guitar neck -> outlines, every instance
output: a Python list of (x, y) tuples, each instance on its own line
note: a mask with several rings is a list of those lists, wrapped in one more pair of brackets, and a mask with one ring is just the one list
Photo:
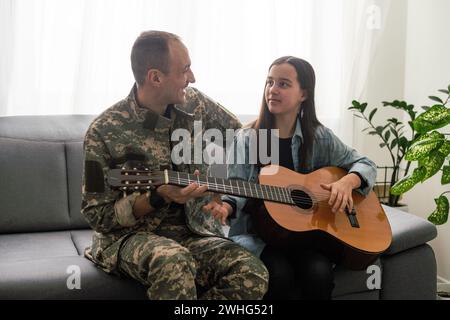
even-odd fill
[(248, 198), (258, 199), (275, 202), (294, 205), (289, 189), (282, 187), (259, 184), (240, 180), (236, 180), (202, 176), (181, 172), (166, 170), (164, 170), (166, 183), (179, 186), (186, 186), (192, 183), (196, 183), (200, 186), (204, 185), (208, 185), (208, 190), (213, 192), (231, 195)]

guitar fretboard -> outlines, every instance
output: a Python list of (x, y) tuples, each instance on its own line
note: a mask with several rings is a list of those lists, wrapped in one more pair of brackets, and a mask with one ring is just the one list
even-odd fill
[(273, 186), (254, 183), (240, 180), (236, 180), (194, 175), (182, 172), (172, 171), (168, 171), (169, 184), (172, 184), (180, 186), (186, 186), (192, 183), (196, 183), (200, 186), (207, 185), (209, 190), (215, 192), (249, 198), (252, 198), (293, 205), (295, 204), (293, 200), (289, 189), (282, 187)]

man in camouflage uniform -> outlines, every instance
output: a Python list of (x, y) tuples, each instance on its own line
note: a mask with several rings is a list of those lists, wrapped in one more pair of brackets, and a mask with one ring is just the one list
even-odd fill
[(228, 128), (240, 128), (240, 122), (222, 107), (197, 90), (186, 86), (195, 81), (187, 49), (176, 35), (155, 31), (141, 33), (133, 46), (131, 57), (132, 67), (136, 82), (128, 97), (108, 109), (92, 122), (85, 137), (84, 150), (85, 157), (82, 196), (82, 213), (94, 230), (92, 245), (85, 252), (86, 256), (108, 273), (126, 274), (148, 287), (147, 294), (149, 299), (261, 299), (267, 289), (268, 273), (260, 260), (238, 245), (225, 238), (220, 223), (203, 207), (212, 200), (205, 187), (191, 184), (186, 187), (163, 185), (149, 191), (125, 194), (121, 191), (111, 189), (106, 180), (109, 170), (115, 168), (132, 168), (142, 165), (148, 168), (160, 170), (165, 168), (197, 174), (206, 174), (207, 168), (205, 164), (182, 164), (175, 167), (171, 160), (171, 132), (177, 129), (186, 129), (193, 134), (194, 120), (201, 121), (203, 131), (210, 128), (217, 128), (223, 132)]

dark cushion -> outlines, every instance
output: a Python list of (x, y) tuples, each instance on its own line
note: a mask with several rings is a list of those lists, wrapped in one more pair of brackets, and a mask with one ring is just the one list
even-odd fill
[(25, 233), (0, 235), (0, 253), (1, 261), (24, 261), (38, 259), (42, 259), (65, 256), (79, 255), (77, 250), (74, 245), (69, 231), (61, 231), (59, 232)]
[(60, 142), (67, 141), (82, 141), (89, 125), (95, 117), (94, 115), (49, 115), (47, 116), (22, 116), (0, 117), (0, 137), (8, 137), (16, 139), (32, 140), (37, 141), (56, 141)]
[[(107, 274), (98, 268), (90, 261), (83, 256), (84, 249), (91, 244), (92, 230), (77, 230), (71, 231), (0, 235), (0, 299), (146, 299), (146, 288), (133, 280)], [(74, 274), (74, 267), (80, 271), (80, 289), (68, 289), (67, 282), (70, 276)]]
[(69, 228), (66, 161), (63, 143), (47, 142), (40, 142), (0, 137), (0, 233), (59, 230)]
[(66, 144), (67, 167), (69, 198), (69, 211), (70, 225), (72, 229), (85, 228), (90, 228), (87, 222), (81, 214), (81, 188), (82, 182), (83, 142), (70, 142)]
[(423, 244), (434, 239), (437, 235), (437, 229), (435, 225), (422, 218), (400, 210), (387, 206), (383, 205), (383, 207), (390, 223), (393, 237), (391, 245), (385, 253), (387, 255), (391, 255)]
[(80, 214), (81, 197), (82, 149), (85, 132), (95, 116), (91, 115), (69, 115), (67, 116), (26, 116), (0, 117), (0, 233), (31, 232), (86, 228), (87, 224)]
[[(92, 262), (81, 256), (65, 256), (59, 257), (38, 259), (31, 261), (0, 261), (0, 299), (146, 299), (146, 288), (133, 280), (129, 279), (120, 278), (116, 276), (107, 274), (94, 266)], [(75, 288), (69, 289), (67, 282), (74, 283), (68, 278), (74, 274), (74, 265), (80, 272), (80, 289)]]

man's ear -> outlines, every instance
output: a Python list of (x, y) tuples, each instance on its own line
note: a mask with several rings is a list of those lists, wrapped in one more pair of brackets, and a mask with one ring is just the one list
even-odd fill
[(147, 73), (147, 79), (148, 83), (153, 85), (155, 86), (159, 86), (161, 83), (162, 78), (161, 80), (162, 75), (160, 71), (156, 69), (149, 69)]

